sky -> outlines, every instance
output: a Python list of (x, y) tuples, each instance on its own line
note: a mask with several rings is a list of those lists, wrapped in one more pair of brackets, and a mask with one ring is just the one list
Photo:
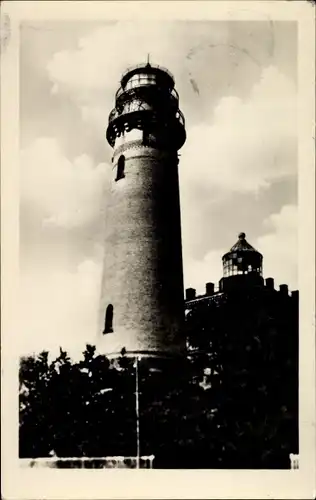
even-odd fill
[(297, 77), (297, 27), (295, 22), (260, 21), (122, 22), (29, 22), (21, 24), (20, 59), (20, 291), (21, 353), (47, 349), (52, 351), (62, 346), (74, 354), (96, 339), (98, 301), (100, 295), (106, 198), (108, 194), (112, 151), (105, 138), (108, 115), (114, 105), (114, 97), (122, 73), (129, 67), (146, 61), (149, 52), (151, 62), (166, 67), (174, 75), (180, 98), (180, 107), (186, 119), (187, 141), (180, 151), (179, 170), (185, 288), (192, 287), (202, 294), (208, 280), (217, 283), (222, 275), (221, 257), (236, 242), (239, 231), (245, 232), (248, 241), (263, 254), (263, 277), (274, 277), (276, 286), (285, 282), (291, 291), (298, 287), (297, 252), (297, 140), (296, 117)]

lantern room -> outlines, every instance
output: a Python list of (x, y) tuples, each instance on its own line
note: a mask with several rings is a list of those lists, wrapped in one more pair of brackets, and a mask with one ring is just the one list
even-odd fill
[(242, 287), (246, 285), (260, 285), (263, 283), (262, 272), (262, 264), (263, 258), (262, 254), (255, 249), (247, 242), (245, 233), (241, 232), (238, 236), (238, 240), (222, 258), (223, 264), (223, 277), (221, 281), (221, 289), (229, 287), (230, 288)]
[(225, 277), (241, 274), (246, 274), (254, 272), (262, 276), (262, 255), (257, 251), (247, 242), (245, 233), (241, 232), (238, 236), (238, 240), (234, 246), (230, 249), (231, 250), (222, 257), (224, 276)]
[(131, 68), (121, 77), (121, 87), (116, 91), (115, 106), (109, 116), (109, 122), (107, 130), (107, 140), (115, 150), (120, 142), (129, 142), (129, 133), (133, 130), (142, 131), (145, 145), (169, 151), (178, 151), (183, 145), (186, 138), (184, 117), (179, 108), (179, 97), (174, 85), (174, 79), (170, 72), (164, 68), (146, 63)]

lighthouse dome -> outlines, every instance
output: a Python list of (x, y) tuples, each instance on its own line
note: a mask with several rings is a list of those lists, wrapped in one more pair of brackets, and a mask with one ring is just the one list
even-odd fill
[(262, 262), (263, 258), (261, 253), (256, 250), (252, 245), (250, 245), (246, 239), (246, 235), (244, 232), (240, 232), (237, 241), (231, 248), (222, 258), (223, 264), (223, 271), (224, 277), (226, 277), (243, 274), (256, 273), (261, 276), (262, 274)]

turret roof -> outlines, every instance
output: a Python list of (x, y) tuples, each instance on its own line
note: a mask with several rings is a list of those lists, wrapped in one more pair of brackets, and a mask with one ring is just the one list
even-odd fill
[(262, 258), (262, 254), (255, 249), (252, 245), (250, 245), (246, 239), (246, 236), (244, 232), (240, 232), (238, 236), (238, 241), (232, 246), (230, 250), (223, 255), (223, 259), (226, 260), (224, 259), (230, 258), (231, 253), (238, 252), (245, 252), (249, 253), (256, 254)]
[(147, 63), (142, 63), (131, 67), (126, 69), (122, 76), (121, 81), (121, 86), (124, 88), (128, 80), (135, 74), (148, 71), (147, 72), (159, 74), (161, 76), (168, 82), (170, 88), (174, 88), (174, 78), (169, 70), (157, 64), (151, 64), (148, 60)]
[(244, 232), (240, 232), (238, 236), (238, 241), (231, 247), (230, 252), (239, 251), (253, 251), (255, 252), (258, 251), (247, 242), (245, 233)]

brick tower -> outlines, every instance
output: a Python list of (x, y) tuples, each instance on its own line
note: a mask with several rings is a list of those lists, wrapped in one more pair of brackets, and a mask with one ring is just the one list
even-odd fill
[(186, 138), (184, 119), (179, 109), (179, 100), (172, 75), (165, 69), (147, 63), (128, 70), (121, 78), (121, 86), (115, 95), (115, 107), (110, 114), (106, 137), (113, 150), (111, 189), (108, 197), (105, 236), (105, 253), (99, 317), (98, 344), (106, 354), (115, 356), (123, 349), (130, 355), (165, 356), (183, 352), (185, 340), (182, 330), (184, 311), (183, 282), (178, 170), (178, 151), (184, 143)]

